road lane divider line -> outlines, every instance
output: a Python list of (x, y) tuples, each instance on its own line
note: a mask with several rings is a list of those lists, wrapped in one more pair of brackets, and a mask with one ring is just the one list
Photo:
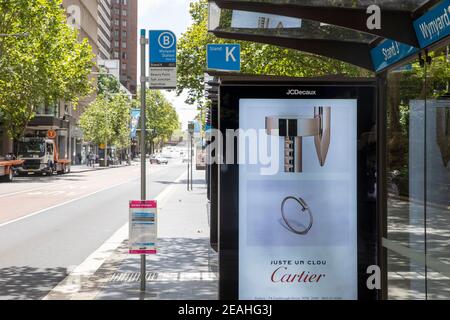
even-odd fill
[[(139, 181), (141, 177), (137, 177), (132, 179), (109, 186), (87, 194), (81, 196), (74, 199), (63, 202), (50, 207), (45, 208), (40, 210), (23, 216), (0, 224), (0, 228), (4, 227), (11, 224), (24, 220), (45, 212), (71, 203), (77, 201), (87, 198), (99, 193), (130, 183), (135, 181)], [(147, 174), (149, 175), (163, 171), (162, 170), (156, 170)]]
[[(41, 187), (36, 187), (24, 190), (21, 190), (10, 193), (0, 194), (0, 198), (4, 198), (17, 195), (23, 193), (27, 193), (33, 191), (57, 187), (64, 187), (68, 185), (73, 185), (73, 182), (65, 182), (65, 177), (71, 178), (70, 177), (79, 173), (91, 173), (89, 172), (97, 173), (102, 176), (107, 176), (107, 174), (111, 172), (105, 169), (103, 170), (95, 170), (83, 172), (74, 172), (69, 174), (65, 176), (54, 176), (53, 184), (40, 186)], [(162, 170), (157, 170), (151, 171), (151, 169), (149, 173), (154, 173)], [(138, 173), (140, 172), (139, 168), (138, 170), (134, 170), (132, 171)], [(39, 181), (36, 183), (45, 183), (43, 182), (39, 182)], [(125, 168), (131, 168), (129, 167), (122, 167)], [(33, 176), (29, 176), (30, 178)], [(58, 183), (61, 182), (61, 184)]]
[(119, 186), (127, 184), (139, 180), (139, 178), (134, 178), (130, 180), (129, 180), (110, 186), (101, 189), (70, 200), (58, 204), (26, 215), (0, 224), (0, 228), (4, 227), (11, 224), (27, 219), (37, 215), (57, 208), (74, 202), (77, 201), (87, 198), (99, 193), (115, 188)]
[[(80, 300), (92, 300), (98, 295), (100, 288), (86, 292), (80, 293), (85, 282), (89, 282), (89, 280), (97, 271), (115, 252), (128, 237), (129, 223), (127, 222), (121, 227), (107, 240), (96, 250), (91, 254), (64, 279), (43, 298), (43, 300), (69, 300), (73, 299)], [(170, 195), (174, 192), (177, 185), (187, 174), (187, 170), (177, 178), (177, 179), (158, 194), (155, 199), (158, 203), (158, 210), (164, 206)]]

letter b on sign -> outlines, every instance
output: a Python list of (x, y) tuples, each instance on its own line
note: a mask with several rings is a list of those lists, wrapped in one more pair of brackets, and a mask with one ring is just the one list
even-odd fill
[(163, 39), (163, 45), (166, 46), (170, 45), (170, 40), (169, 36), (164, 36)]
[(168, 32), (163, 32), (159, 37), (158, 42), (161, 48), (165, 49), (169, 49), (173, 47), (175, 43), (175, 39), (173, 34)]

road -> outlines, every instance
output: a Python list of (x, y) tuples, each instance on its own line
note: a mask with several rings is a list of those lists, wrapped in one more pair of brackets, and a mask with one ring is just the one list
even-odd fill
[[(20, 178), (13, 184), (0, 184), (0, 300), (41, 299), (70, 273), (72, 269), (80, 264), (122, 226), (128, 221), (128, 200), (140, 198), (140, 166), (135, 166), (72, 174), (60, 177)], [(179, 161), (166, 165), (149, 165), (147, 181), (148, 199), (155, 197), (184, 173), (187, 167)]]

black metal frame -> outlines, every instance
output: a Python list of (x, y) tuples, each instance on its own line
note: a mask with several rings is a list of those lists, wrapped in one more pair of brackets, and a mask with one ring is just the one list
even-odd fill
[(248, 41), (274, 45), (320, 55), (339, 60), (358, 66), (371, 71), (375, 71), (370, 52), (370, 45), (365, 43), (333, 40), (303, 39), (259, 35), (247, 34), (238, 34), (230, 32), (216, 31), (211, 31), (214, 35), (220, 38), (229, 39)]
[(395, 10), (383, 8), (381, 18), (382, 29), (368, 30), (367, 25), (368, 14), (365, 9), (359, 8), (307, 6), (299, 4), (283, 4), (283, 5), (265, 2), (222, 0), (213, 0), (220, 8), (267, 13), (318, 21), (359, 31), (375, 35), (383, 38), (395, 40), (415, 47), (419, 47), (417, 37), (413, 25), (413, 18), (420, 12), (433, 5), (440, 0), (431, 0), (421, 8), (418, 8), (413, 12), (401, 10)]

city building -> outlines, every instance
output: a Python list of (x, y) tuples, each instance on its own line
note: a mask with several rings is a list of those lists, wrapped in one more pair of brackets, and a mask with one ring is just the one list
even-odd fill
[(111, 0), (98, 0), (98, 20), (97, 18), (98, 25), (98, 37), (99, 53), (98, 58), (107, 60), (110, 59), (111, 47)]
[(112, 8), (111, 12), (112, 16), (111, 59), (118, 59), (120, 62), (120, 81), (132, 94), (136, 94), (137, 86), (137, 28), (138, 0), (111, 0), (111, 4)]

